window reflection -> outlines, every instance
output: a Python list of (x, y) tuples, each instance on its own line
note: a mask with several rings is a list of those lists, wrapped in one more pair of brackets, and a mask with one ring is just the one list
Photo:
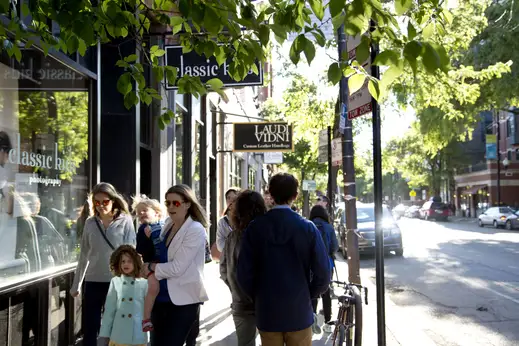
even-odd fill
[(45, 58), (31, 51), (26, 51), (21, 63), (6, 62), (0, 66), (0, 287), (26, 275), (37, 274), (42, 271), (51, 271), (57, 267), (75, 262), (78, 244), (85, 216), (82, 207), (87, 199), (88, 187), (88, 104), (87, 80), (65, 66), (50, 58)]

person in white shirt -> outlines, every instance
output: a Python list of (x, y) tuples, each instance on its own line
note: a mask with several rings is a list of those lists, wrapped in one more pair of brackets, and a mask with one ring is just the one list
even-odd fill
[(227, 206), (223, 217), (218, 221), (217, 225), (216, 244), (218, 252), (222, 253), (225, 246), (226, 239), (232, 230), (229, 220), (228, 215), (229, 210), (237, 196), (240, 190), (236, 188), (230, 188), (225, 192), (226, 204)]

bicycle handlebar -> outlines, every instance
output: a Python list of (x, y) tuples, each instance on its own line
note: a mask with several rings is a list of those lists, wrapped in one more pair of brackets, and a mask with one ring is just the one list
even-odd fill
[(368, 305), (368, 288), (359, 284), (357, 284), (345, 282), (334, 280), (332, 280), (332, 284), (333, 283), (344, 286), (352, 286), (357, 287), (360, 291), (364, 290), (364, 295), (365, 305)]

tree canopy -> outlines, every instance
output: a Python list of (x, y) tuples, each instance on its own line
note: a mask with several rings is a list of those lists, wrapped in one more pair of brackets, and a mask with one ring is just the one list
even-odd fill
[[(88, 47), (101, 43), (135, 41), (139, 53), (120, 57), (116, 65), (125, 71), (117, 84), (118, 89), (124, 96), (126, 107), (132, 107), (141, 101), (147, 104), (162, 97), (162, 93), (147, 84), (143, 65), (150, 65), (157, 80), (177, 85), (180, 93), (190, 93), (198, 96), (210, 91), (220, 92), (223, 85), (219, 79), (212, 79), (204, 86), (199, 78), (186, 75), (179, 78), (177, 69), (163, 64), (164, 50), (157, 45), (146, 46), (146, 36), (152, 34), (177, 35), (184, 52), (194, 51), (207, 57), (215, 57), (219, 64), (230, 61), (229, 74), (236, 80), (242, 80), (250, 70), (257, 74), (256, 61), (264, 62), (272, 37), (282, 44), (290, 36), (295, 37), (290, 53), (291, 62), (298, 64), (302, 54), (310, 64), (315, 58), (316, 46), (323, 46), (327, 43), (319, 24), (312, 21), (314, 17), (321, 21), (328, 10), (335, 29), (344, 24), (346, 34), (352, 36), (363, 35), (354, 60), (345, 57), (329, 66), (328, 79), (336, 85), (342, 76), (350, 77), (350, 89), (357, 90), (369, 78), (370, 91), (377, 98), (394, 78), (395, 72), (408, 66), (414, 71), (424, 71), (435, 75), (447, 73), (450, 64), (447, 51), (431, 38), (430, 33), (448, 24), (453, 16), (441, 0), (425, 0), (418, 2), (410, 0), (396, 0), (392, 7), (377, 0), (307, 0), (273, 0), (257, 2), (250, 0), (115, 0), (93, 1), (45, 0), (17, 3), (6, 0), (0, 0), (0, 13), (11, 19), (7, 28), (0, 27), (0, 36), (4, 41), (3, 49), (11, 56), (21, 59), (23, 45), (27, 47), (39, 41), (44, 50), (57, 49), (69, 54), (76, 52), (84, 56)], [(389, 68), (382, 78), (382, 83), (370, 76), (361, 65), (369, 57), (369, 46), (383, 41), (387, 42), (388, 52), (383, 51), (375, 63)], [(398, 18), (408, 18), (413, 24), (407, 32), (401, 32)], [(160, 123), (163, 127), (174, 115), (171, 110), (165, 109)], [(59, 24), (59, 36), (53, 34), (51, 22)]]

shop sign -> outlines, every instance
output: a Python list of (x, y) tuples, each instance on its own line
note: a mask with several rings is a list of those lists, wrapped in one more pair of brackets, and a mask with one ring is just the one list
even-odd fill
[(234, 147), (233, 151), (238, 152), (288, 152), (293, 151), (293, 127), (287, 123), (281, 122), (263, 122), (259, 123), (234, 123)]
[(283, 153), (281, 152), (265, 152), (264, 155), (264, 164), (282, 164), (283, 162)]
[(341, 166), (342, 162), (343, 162), (342, 147), (342, 138), (336, 138), (332, 140), (332, 166)]
[(486, 159), (489, 160), (496, 160), (497, 158), (497, 136), (495, 135), (489, 134), (491, 135), (486, 135)]
[(303, 191), (316, 191), (316, 181), (312, 180), (303, 180), (303, 182), (302, 187)]
[[(259, 73), (255, 74), (252, 70), (248, 72), (247, 76), (241, 81), (235, 81), (229, 74), (229, 70), (230, 60), (224, 61), (222, 65), (218, 65), (215, 56), (209, 58), (197, 54), (194, 50), (188, 53), (183, 53), (182, 46), (165, 46), (165, 61), (167, 66), (177, 67), (178, 71), (178, 78), (188, 75), (195, 77), (199, 77), (204, 84), (211, 79), (216, 78), (220, 79), (223, 83), (224, 87), (237, 86), (248, 86), (263, 85), (263, 72), (261, 63), (256, 61), (256, 65)], [(176, 85), (172, 85), (166, 80), (166, 89), (171, 90), (179, 89)]]
[[(67, 91), (83, 91), (88, 90), (88, 80), (81, 74), (75, 71), (49, 56), (45, 57), (41, 52), (30, 49), (26, 49), (22, 51), (22, 58), (19, 63), (14, 57), (6, 61), (2, 60), (8, 67), (4, 67), (0, 76), (3, 80), (9, 80), (18, 81), (18, 85), (17, 90), (41, 90), (58, 91), (62, 90)], [(0, 89), (10, 89), (3, 86)]]

